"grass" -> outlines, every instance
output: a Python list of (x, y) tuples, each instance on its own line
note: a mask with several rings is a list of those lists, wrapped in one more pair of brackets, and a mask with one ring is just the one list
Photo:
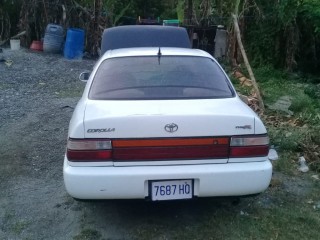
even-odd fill
[(257, 197), (256, 199), (242, 200), (239, 205), (233, 206), (222, 200), (205, 200), (197, 204), (205, 204), (207, 208), (207, 213), (194, 212), (193, 219), (188, 220), (180, 216), (173, 220), (163, 221), (154, 219), (136, 228), (132, 235), (132, 239), (199, 239), (299, 239), (319, 239), (320, 210), (315, 210), (313, 204), (309, 204), (308, 201), (314, 202), (318, 197), (320, 193), (318, 186), (313, 186), (312, 191), (302, 198), (298, 196), (293, 196), (285, 192), (280, 188), (274, 191), (271, 190), (267, 195), (278, 203), (271, 206), (265, 206), (259, 202), (264, 199)]
[[(305, 146), (312, 143), (313, 146), (320, 144), (320, 88), (314, 80), (303, 77), (296, 74), (290, 74), (282, 71), (276, 70), (269, 66), (265, 66), (254, 70), (255, 76), (264, 100), (264, 104), (267, 106), (265, 114), (262, 118), (266, 125), (271, 140), (271, 144), (276, 146), (280, 153), (280, 159), (276, 164), (276, 168), (287, 173), (292, 172), (293, 168), (293, 163), (286, 159), (297, 159), (298, 153), (303, 153), (308, 150)], [(284, 112), (280, 110), (272, 110), (268, 107), (274, 104), (277, 100), (284, 96), (288, 96), (291, 101), (289, 109), (294, 113), (288, 117), (288, 112)], [(237, 79), (231, 78), (238, 92), (246, 95), (250, 94), (251, 89), (240, 85)], [(320, 160), (313, 167), (314, 170), (320, 170)], [(311, 158), (317, 156), (312, 154)], [(315, 159), (309, 159), (311, 162)], [(270, 120), (270, 115), (273, 118)]]
[[(263, 67), (259, 68), (255, 71), (256, 78), (259, 83), (260, 88), (265, 101), (267, 106), (268, 104), (272, 104), (276, 101), (282, 96), (289, 95), (292, 99), (292, 104), (290, 108), (294, 113), (307, 112), (314, 113), (320, 109), (320, 103), (318, 95), (318, 87), (314, 84), (306, 83), (306, 79), (303, 78), (298, 75), (289, 74), (278, 70), (273, 69), (269, 67)], [(320, 88), (319, 91), (320, 94)]]
[(296, 171), (298, 164), (298, 158), (297, 154), (294, 153), (289, 151), (280, 151), (282, 152), (278, 152), (279, 158), (275, 163), (274, 161), (274, 168), (277, 172), (278, 171), (291, 175), (294, 175)]
[(13, 86), (12, 85), (8, 83), (0, 83), (0, 90), (4, 90), (9, 89)]
[(97, 240), (101, 239), (101, 234), (96, 230), (91, 229), (87, 228), (83, 229), (82, 229), (81, 233), (80, 233), (76, 236), (72, 238), (75, 240)]
[(75, 87), (73, 88), (65, 89), (59, 92), (56, 92), (56, 95), (61, 98), (77, 98), (75, 97), (80, 98), (82, 96), (83, 90), (83, 86), (82, 88), (80, 87)]
[[(84, 90), (85, 85), (81, 84), (73, 83), (69, 84), (66, 84), (64, 88), (59, 91), (56, 91), (52, 90), (52, 91), (57, 97), (62, 98), (79, 98), (81, 97)], [(55, 87), (49, 84), (42, 82), (35, 86), (41, 91), (41, 90), (46, 89), (51, 87)], [(1, 86), (0, 84), (0, 88), (1, 90)]]
[(29, 224), (26, 220), (20, 220), (15, 223), (14, 224), (12, 227), (12, 231), (16, 233), (18, 235), (19, 235), (23, 232), (22, 231), (26, 229)]

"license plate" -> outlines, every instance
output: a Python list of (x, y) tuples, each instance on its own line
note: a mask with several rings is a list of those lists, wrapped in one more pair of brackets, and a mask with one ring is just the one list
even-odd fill
[(152, 201), (170, 200), (183, 199), (191, 199), (193, 195), (193, 180), (169, 180), (167, 181), (152, 181), (150, 190), (151, 192), (151, 197)]

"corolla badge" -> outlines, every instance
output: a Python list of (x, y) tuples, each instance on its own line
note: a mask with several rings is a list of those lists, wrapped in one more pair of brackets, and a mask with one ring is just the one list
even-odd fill
[(166, 124), (164, 128), (165, 130), (166, 131), (170, 133), (176, 132), (178, 129), (178, 125), (174, 123), (170, 123), (172, 124)]
[(87, 133), (102, 133), (115, 132), (115, 128), (104, 128), (102, 129), (89, 129), (88, 128)]

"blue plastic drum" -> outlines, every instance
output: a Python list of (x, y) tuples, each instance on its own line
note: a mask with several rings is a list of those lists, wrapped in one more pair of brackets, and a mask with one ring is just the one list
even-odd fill
[(84, 43), (85, 36), (85, 32), (83, 29), (71, 28), (69, 30), (68, 28), (67, 35), (64, 50), (64, 57), (68, 59), (81, 59), (83, 55)]
[(43, 45), (43, 51), (49, 53), (61, 53), (64, 39), (64, 31), (62, 26), (54, 24), (48, 24), (46, 28)]

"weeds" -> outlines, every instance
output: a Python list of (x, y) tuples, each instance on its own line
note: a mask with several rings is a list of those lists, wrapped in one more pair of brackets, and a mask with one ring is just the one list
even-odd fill
[[(314, 210), (313, 206), (318, 200), (317, 194), (320, 192), (313, 187), (311, 192), (306, 193), (303, 197), (296, 197), (290, 193), (283, 191), (282, 181), (274, 182), (273, 192), (268, 193), (265, 198), (260, 197), (255, 199), (242, 199), (238, 206), (232, 206), (226, 201), (216, 199), (208, 200), (202, 200), (201, 203), (205, 205), (207, 214), (201, 213), (197, 211), (193, 213), (193, 220), (188, 220), (182, 216), (178, 216), (172, 222), (168, 220), (169, 223), (154, 219), (136, 228), (131, 235), (133, 239), (139, 239), (143, 240), (152, 239), (250, 239), (316, 239), (319, 235), (318, 227), (320, 223), (318, 212)], [(312, 204), (307, 203), (308, 199)]]
[[(297, 159), (298, 154), (304, 154), (312, 170), (320, 172), (320, 87), (307, 79), (303, 78), (298, 75), (289, 74), (285, 72), (273, 69), (272, 67), (267, 66), (255, 69), (256, 78), (259, 84), (265, 103), (267, 107), (273, 105), (280, 97), (287, 96), (292, 101), (289, 109), (293, 114), (288, 116), (288, 112), (276, 111), (267, 109), (262, 118), (266, 125), (271, 140), (271, 144), (275, 146), (279, 151), (280, 155), (280, 160), (276, 164), (276, 168), (284, 172), (291, 172), (295, 161), (291, 159)], [(247, 87), (241, 86), (236, 78), (231, 78), (238, 92), (247, 96), (249, 92)]]
[(295, 94), (295, 96), (292, 101), (292, 103), (289, 109), (295, 112), (312, 111), (313, 105), (312, 107), (313, 102), (311, 98), (307, 95), (305, 93), (299, 92), (297, 93), (299, 94)]
[(87, 229), (83, 229), (80, 234), (79, 234), (72, 239), (76, 240), (96, 240), (101, 239), (101, 233), (100, 233), (97, 231), (92, 229), (86, 228)]
[(83, 92), (83, 88), (74, 88), (72, 89), (67, 89), (56, 93), (57, 96), (61, 98), (79, 98), (81, 97)]
[(23, 232), (22, 231), (26, 229), (29, 224), (28, 222), (24, 220), (21, 220), (17, 222), (13, 225), (12, 229), (13, 231), (14, 232), (19, 235)]

